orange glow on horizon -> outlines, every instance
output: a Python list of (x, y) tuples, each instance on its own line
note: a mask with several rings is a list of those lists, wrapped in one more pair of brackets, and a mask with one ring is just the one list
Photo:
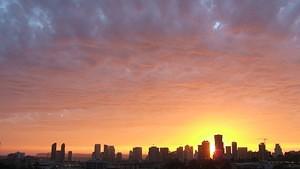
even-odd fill
[[(246, 146), (250, 150), (257, 151), (258, 145), (261, 141), (254, 135), (249, 135), (258, 131), (258, 130), (252, 126), (244, 125), (243, 122), (235, 119), (227, 118), (221, 116), (217, 117), (215, 113), (209, 112), (204, 115), (187, 120), (182, 125), (169, 128), (165, 128), (161, 127), (160, 130), (155, 130), (161, 134), (154, 139), (148, 135), (144, 135), (145, 140), (149, 139), (151, 142), (140, 144), (137, 142), (133, 142), (128, 138), (128, 144), (122, 144), (121, 140), (118, 139), (119, 137), (113, 138), (120, 141), (110, 140), (103, 140), (100, 138), (90, 140), (84, 139), (96, 131), (91, 131), (88, 133), (83, 133), (87, 136), (78, 137), (77, 133), (74, 133), (77, 139), (54, 139), (50, 142), (46, 139), (43, 141), (44, 145), (28, 146), (24, 149), (20, 149), (20, 147), (8, 146), (4, 142), (1, 153), (7, 153), (13, 151), (24, 151), (30, 154), (50, 152), (50, 145), (54, 142), (61, 144), (62, 142), (66, 143), (66, 149), (71, 150), (75, 153), (85, 153), (90, 154), (93, 150), (93, 144), (100, 143), (103, 151), (103, 145), (106, 144), (114, 145), (116, 149), (116, 152), (121, 152), (126, 154), (135, 146), (139, 146), (143, 147), (143, 154), (147, 154), (149, 147), (153, 145), (159, 147), (169, 147), (171, 151), (175, 151), (177, 147), (182, 146), (189, 145), (193, 146), (194, 150), (197, 150), (197, 145), (201, 144), (204, 140), (210, 141), (210, 148), (211, 158), (213, 155), (215, 150), (214, 143), (214, 134), (222, 134), (223, 138), (224, 146), (231, 145), (231, 141), (236, 141), (239, 146)], [(267, 148), (272, 151), (276, 142), (274, 140), (267, 141)], [(296, 149), (297, 145), (291, 144), (281, 145), (286, 150)], [(63, 138), (63, 136), (58, 135), (57, 138)], [(121, 136), (125, 138), (126, 135)]]

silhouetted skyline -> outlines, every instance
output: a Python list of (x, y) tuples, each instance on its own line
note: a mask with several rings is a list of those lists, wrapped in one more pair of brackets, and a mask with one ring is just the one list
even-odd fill
[[(259, 143), (256, 151), (252, 151), (248, 150), (248, 147), (238, 146), (238, 142), (232, 141), (231, 145), (224, 145), (223, 140), (223, 135), (217, 133), (214, 137), (214, 142), (212, 143), (206, 140), (204, 140), (197, 145), (197, 149), (194, 150), (194, 147), (188, 145), (182, 146), (178, 146), (174, 152), (167, 147), (159, 147), (154, 145), (147, 148), (139, 147), (135, 146), (127, 153), (117, 152), (115, 145), (111, 145), (103, 144), (103, 151), (101, 151), (101, 144), (98, 143), (94, 145), (94, 149), (91, 153), (90, 159), (96, 161), (103, 161), (116, 162), (120, 161), (127, 160), (134, 162), (139, 162), (146, 161), (153, 162), (168, 161), (174, 159), (184, 162), (194, 160), (217, 160), (215, 161), (226, 160), (236, 161), (245, 160), (251, 160), (255, 159), (261, 161), (269, 161), (267, 160), (282, 158), (284, 154), (281, 147), (279, 143), (275, 144), (273, 150), (267, 150), (265, 142)], [(65, 158), (72, 162), (72, 155), (73, 151), (68, 151), (68, 157), (66, 157), (65, 152), (65, 145), (63, 142), (61, 145), (61, 150), (57, 150), (57, 143), (53, 143), (51, 146), (50, 160), (60, 162), (65, 161)], [(129, 155), (125, 158), (122, 154), (126, 154)]]

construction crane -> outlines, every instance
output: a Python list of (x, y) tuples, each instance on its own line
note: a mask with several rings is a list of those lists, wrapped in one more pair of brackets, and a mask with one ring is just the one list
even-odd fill
[(258, 138), (258, 140), (263, 140), (263, 143), (266, 144), (266, 141), (269, 139), (265, 138)]

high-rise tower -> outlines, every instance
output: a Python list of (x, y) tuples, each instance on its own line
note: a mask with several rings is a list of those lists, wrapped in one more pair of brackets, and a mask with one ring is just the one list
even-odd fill
[(222, 135), (218, 135), (220, 134), (214, 136), (215, 142), (215, 149), (214, 158), (215, 160), (219, 160), (223, 159), (224, 155), (224, 144), (222, 140)]
[(237, 142), (232, 142), (232, 158), (233, 160), (237, 160), (238, 158), (238, 153)]
[(138, 162), (142, 161), (142, 147), (134, 147), (132, 151), (132, 160)]
[(64, 142), (61, 146), (60, 157), (61, 155), (60, 160), (60, 161), (64, 161), (65, 159), (65, 144)]
[(94, 154), (93, 159), (97, 160), (101, 160), (100, 159), (101, 145), (99, 144), (95, 144), (94, 149)]
[(198, 159), (201, 160), (209, 160), (210, 158), (210, 145), (209, 141), (203, 141), (201, 145), (198, 145)]
[(56, 159), (56, 155), (57, 143), (53, 143), (51, 147), (51, 160), (55, 161), (54, 160)]

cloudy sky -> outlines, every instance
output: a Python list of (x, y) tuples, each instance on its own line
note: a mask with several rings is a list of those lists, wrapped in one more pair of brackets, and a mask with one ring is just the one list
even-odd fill
[(117, 150), (127, 152), (131, 146), (146, 146), (153, 145), (174, 147), (187, 144), (196, 145), (204, 139), (212, 140), (214, 134), (219, 133), (224, 134), (226, 145), (234, 141), (255, 151), (262, 138), (267, 138), (268, 148), (273, 150), (273, 143), (281, 143), (283, 150), (300, 149), (300, 1), (288, 0), (222, 0), (146, 1), (140, 0), (130, 1), (92, 1), (70, 0), (66, 1), (0, 0), (0, 142), (0, 154), (18, 150), (30, 153), (47, 152), (52, 142), (64, 143), (75, 152), (91, 152), (94, 143), (117, 145)]

